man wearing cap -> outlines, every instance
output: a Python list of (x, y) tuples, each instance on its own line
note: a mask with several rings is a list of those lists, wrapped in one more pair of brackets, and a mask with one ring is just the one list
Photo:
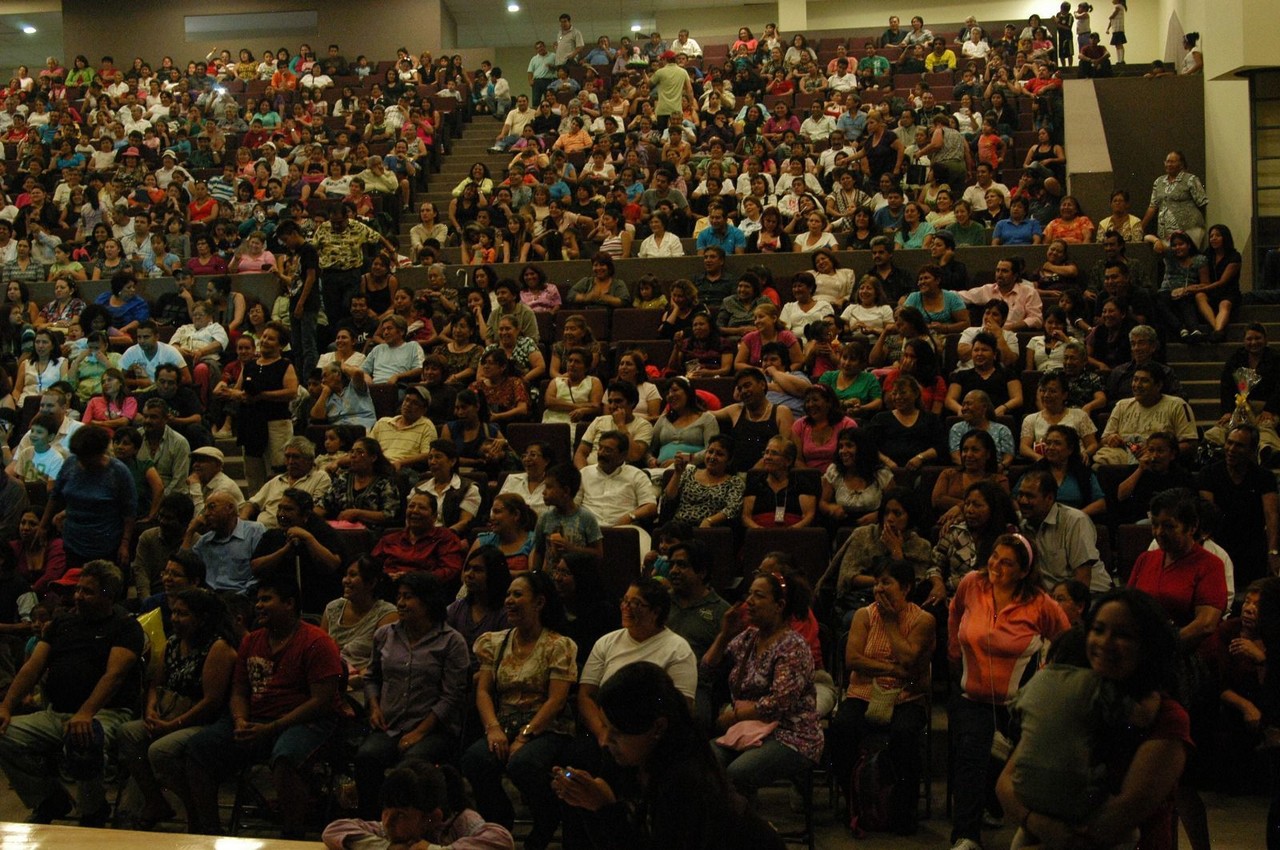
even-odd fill
[[(110, 814), (103, 787), (102, 771), (104, 750), (110, 746), (120, 725), (134, 718), (141, 691), (140, 657), (144, 646), (143, 632), (136, 619), (115, 604), (123, 589), (122, 572), (110, 562), (95, 559), (81, 569), (71, 569), (56, 583), (75, 587), (74, 611), (57, 618), (38, 641), (33, 653), (16, 676), (0, 706), (0, 768), (24, 804), (33, 808), (28, 822), (47, 824), (71, 811), (73, 802), (61, 785), (59, 769), (50, 769), (50, 762), (63, 758), (63, 767), (76, 776), (80, 825), (102, 827)], [(39, 683), (47, 706), (43, 711), (14, 717), (14, 713)]]
[(287, 179), (289, 166), (287, 161), (277, 155), (277, 149), (273, 142), (267, 141), (260, 148), (261, 158), (259, 162), (268, 168), (270, 176), (282, 180)]
[(259, 522), (239, 519), (236, 500), (225, 492), (215, 491), (207, 497), (202, 511), (195, 516), (189, 525), (184, 540), (184, 547), (191, 549), (201, 556), (207, 567), (206, 583), (213, 590), (229, 590), (248, 595), (256, 582), (251, 564), (253, 555), (266, 530)]
[(225, 458), (222, 451), (211, 446), (194, 449), (190, 456), (190, 464), (192, 471), (187, 480), (190, 495), (196, 511), (202, 511), (205, 503), (212, 493), (219, 492), (229, 495), (235, 502), (238, 511), (245, 501), (240, 486), (222, 471)]
[(651, 75), (651, 88), (657, 95), (655, 113), (658, 118), (657, 126), (664, 126), (663, 117), (671, 115), (683, 116), (683, 99), (687, 97), (691, 103), (696, 103), (693, 87), (688, 73), (675, 62), (676, 52), (667, 49), (658, 56), (659, 69)]
[(380, 418), (368, 435), (381, 444), (385, 456), (397, 471), (409, 466), (425, 464), (430, 450), (430, 443), (438, 438), (436, 428), (426, 414), (430, 398), (430, 391), (421, 385), (409, 388), (401, 404), (401, 415)]
[(315, 446), (304, 436), (295, 436), (285, 444), (284, 451), (285, 471), (268, 480), (258, 492), (241, 504), (239, 511), (241, 518), (248, 520), (255, 519), (269, 529), (277, 527), (276, 511), (285, 490), (298, 489), (307, 493), (318, 503), (331, 487), (331, 479), (328, 473), (314, 466)]

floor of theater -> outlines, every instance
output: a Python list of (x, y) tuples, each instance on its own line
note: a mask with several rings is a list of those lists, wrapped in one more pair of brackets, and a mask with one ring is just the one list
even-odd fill
[[(1233, 796), (1205, 793), (1213, 850), (1252, 850), (1264, 846), (1264, 830), (1267, 802), (1264, 796)], [(902, 837), (890, 834), (873, 834), (858, 844), (898, 848), (949, 848), (949, 822), (944, 813), (945, 780), (935, 751), (934, 809), (932, 819), (922, 819), (916, 836)], [(40, 850), (73, 846), (87, 834), (82, 831), (31, 831), (0, 823), (0, 850)], [(815, 790), (816, 847), (822, 850), (850, 847), (853, 842), (840, 817), (829, 808), (826, 786), (819, 785)], [(780, 787), (763, 790), (756, 810), (781, 830), (795, 829), (802, 825), (801, 816), (793, 812), (790, 790)], [(0, 822), (22, 823), (29, 813), (0, 777)], [(105, 836), (91, 839), (98, 850), (147, 850), (146, 834), (129, 833), (133, 838), (121, 844)], [(277, 838), (279, 831), (263, 821), (248, 819), (239, 837), (263, 839)], [(247, 842), (239, 847), (216, 841), (216, 850), (271, 850), (274, 844), (282, 850), (300, 845), (295, 842)], [(983, 833), (987, 848), (994, 850), (1008, 846), (1014, 830), (1006, 828)], [(215, 842), (192, 836), (191, 850), (214, 850)], [(183, 825), (175, 821), (157, 825), (156, 833), (179, 833)], [(155, 842), (155, 848), (183, 850), (171, 837)], [(517, 824), (517, 848), (528, 826)], [(230, 806), (229, 789), (224, 791), (223, 806)], [(1180, 846), (1187, 847), (1185, 833), (1180, 839)]]

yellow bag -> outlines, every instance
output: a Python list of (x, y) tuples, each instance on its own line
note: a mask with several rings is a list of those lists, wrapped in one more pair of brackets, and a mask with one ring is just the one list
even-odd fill
[(161, 671), (167, 640), (163, 627), (163, 620), (161, 608), (157, 608), (140, 615), (137, 619), (145, 635), (144, 656), (146, 663), (146, 681), (151, 682), (156, 680)]

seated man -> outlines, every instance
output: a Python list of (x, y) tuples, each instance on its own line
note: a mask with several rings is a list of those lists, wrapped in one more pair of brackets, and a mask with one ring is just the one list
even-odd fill
[(1038, 562), (1045, 591), (1050, 591), (1061, 581), (1072, 579), (1079, 581), (1096, 594), (1104, 593), (1113, 587), (1113, 581), (1099, 557), (1097, 546), (1097, 530), (1093, 520), (1082, 511), (1057, 502), (1058, 484), (1050, 471), (1045, 469), (1032, 469), (1021, 478), (1015, 495), (1021, 513), (1023, 532), (1034, 540), (1040, 556)]
[(288, 570), (301, 585), (300, 611), (305, 615), (321, 615), (328, 604), (342, 594), (342, 547), (337, 531), (315, 512), (315, 503), (310, 494), (301, 490), (285, 490), (277, 506), (277, 526), (266, 531), (255, 549), (251, 567), (256, 575), (278, 569)]
[(248, 595), (256, 582), (251, 563), (254, 553), (266, 530), (260, 523), (239, 518), (235, 501), (226, 493), (214, 492), (206, 501), (203, 511), (192, 520), (187, 530), (183, 545), (194, 550), (205, 562), (207, 569), (206, 581), (209, 588), (217, 591), (228, 590)]
[(395, 384), (400, 381), (416, 380), (420, 377), (424, 356), (421, 346), (416, 342), (405, 341), (408, 325), (403, 316), (391, 315), (382, 321), (378, 332), (383, 341), (372, 348), (361, 367), (374, 384)]
[(540, 516), (534, 530), (533, 550), (530, 557), (530, 569), (553, 568), (565, 552), (585, 553), (600, 559), (603, 554), (602, 536), (597, 518), (588, 510), (578, 505), (576, 501), (581, 488), (582, 479), (579, 470), (571, 464), (557, 464), (546, 471), (543, 497), (547, 508)]
[(138, 453), (138, 460), (150, 462), (160, 476), (165, 495), (176, 494), (189, 495), (190, 446), (187, 440), (167, 423), (172, 411), (164, 399), (154, 398), (143, 403), (141, 419), (144, 443)]
[(962, 331), (957, 344), (956, 355), (957, 361), (955, 372), (974, 368), (971, 355), (973, 339), (981, 332), (990, 333), (998, 348), (998, 362), (1006, 368), (1015, 368), (1020, 356), (1020, 346), (1017, 335), (1014, 331), (1005, 328), (1009, 313), (1009, 303), (999, 299), (993, 299), (985, 305), (981, 325), (970, 327)]
[(596, 517), (601, 526), (633, 525), (638, 522), (656, 517), (658, 509), (651, 478), (646, 472), (625, 463), (630, 441), (626, 434), (618, 431), (610, 431), (601, 436), (597, 442), (597, 462), (582, 469), (580, 505)]
[(431, 391), (423, 387), (411, 387), (401, 402), (401, 415), (379, 418), (369, 435), (381, 445), (385, 456), (397, 471), (416, 465), (425, 465), (431, 444), (437, 437), (436, 427), (426, 415)]
[[(51, 445), (58, 447), (66, 454), (70, 454), (69, 438), (82, 424), (68, 415), (70, 396), (60, 387), (54, 386), (42, 393), (38, 413), (51, 415), (56, 420), (57, 425), (50, 441)], [(29, 431), (19, 442), (15, 452), (31, 445), (31, 439)]]
[(202, 511), (207, 498), (214, 492), (224, 493), (233, 499), (238, 509), (245, 501), (239, 485), (222, 471), (225, 458), (221, 450), (211, 446), (206, 446), (191, 451), (190, 462), (192, 471), (187, 480), (190, 495), (195, 511)]
[(635, 385), (628, 381), (614, 380), (607, 387), (605, 400), (607, 413), (594, 419), (585, 431), (574, 455), (574, 464), (579, 470), (598, 461), (599, 440), (603, 434), (614, 431), (629, 435), (628, 444), (624, 461), (638, 464), (645, 456), (652, 438), (652, 426), (646, 419), (635, 415), (634, 410), (639, 401), (639, 394)]
[(1007, 302), (1009, 312), (1004, 326), (1007, 331), (1037, 330), (1042, 324), (1043, 305), (1039, 294), (1031, 283), (1019, 278), (1022, 262), (1017, 256), (997, 260), (995, 271), (995, 282), (959, 292), (966, 304), (987, 304), (993, 299)]
[(371, 554), (376, 558), (382, 559), (384, 571), (392, 580), (409, 571), (423, 571), (435, 576), (442, 586), (452, 592), (456, 591), (462, 568), (466, 547), (453, 531), (436, 525), (437, 514), (435, 501), (428, 493), (414, 492), (409, 497), (405, 511), (405, 529), (387, 532), (377, 543)]
[(268, 480), (258, 492), (240, 506), (239, 512), (242, 519), (256, 520), (268, 529), (277, 527), (276, 509), (285, 490), (296, 488), (309, 494), (316, 503), (320, 501), (331, 486), (331, 478), (327, 472), (315, 466), (315, 446), (306, 437), (296, 436), (287, 441), (284, 448), (285, 471)]
[(185, 359), (172, 345), (158, 341), (158, 326), (154, 320), (146, 319), (139, 324), (136, 333), (137, 343), (129, 347), (121, 357), (120, 367), (125, 373), (129, 386), (135, 388), (144, 388), (152, 386), (156, 380), (157, 367), (163, 364), (172, 364), (180, 370), (183, 384), (190, 384), (192, 379)]
[(1173, 433), (1179, 441), (1179, 453), (1191, 452), (1195, 448), (1198, 438), (1194, 417), (1187, 402), (1176, 396), (1164, 394), (1163, 376), (1155, 364), (1148, 364), (1134, 369), (1131, 383), (1133, 396), (1117, 403), (1107, 421), (1101, 440), (1101, 447), (1093, 458), (1096, 465), (1130, 465), (1135, 463), (1147, 438), (1157, 432), (1165, 431)]
[(1176, 375), (1170, 366), (1154, 360), (1159, 344), (1157, 332), (1148, 325), (1137, 325), (1129, 331), (1129, 338), (1132, 360), (1112, 369), (1107, 380), (1106, 392), (1108, 401), (1113, 404), (1128, 398), (1131, 392), (1130, 382), (1136, 370), (1143, 366), (1148, 366), (1160, 377), (1163, 391), (1173, 396), (1183, 396), (1183, 391)]
[(154, 384), (149, 390), (139, 393), (136, 397), (140, 412), (151, 399), (160, 399), (166, 403), (169, 410), (166, 416), (166, 423), (188, 441), (192, 448), (212, 445), (214, 441), (210, 432), (203, 422), (205, 407), (192, 387), (181, 382), (182, 371), (173, 364), (160, 364), (155, 371)]
[(190, 498), (184, 493), (173, 493), (163, 497), (156, 518), (157, 525), (140, 532), (132, 564), (133, 583), (137, 590), (139, 601), (145, 602), (152, 594), (161, 590), (162, 573), (172, 554), (181, 548), (186, 530), (194, 515), (194, 507)]
[[(40, 637), (30, 658), (18, 673), (0, 705), (0, 768), (23, 803), (33, 809), (29, 822), (47, 824), (68, 814), (73, 803), (61, 784), (58, 768), (50, 769), (50, 762), (61, 759), (63, 768), (76, 779), (81, 826), (104, 826), (111, 812), (104, 793), (102, 774), (105, 749), (110, 747), (120, 725), (132, 719), (141, 694), (141, 656), (145, 639), (136, 619), (115, 604), (123, 592), (121, 571), (112, 563), (98, 560), (67, 573), (56, 583), (75, 588), (75, 610), (56, 619)], [(47, 707), (39, 712), (13, 717), (39, 683)]]
[(301, 770), (314, 753), (328, 740), (336, 727), (339, 685), (344, 668), (337, 645), (324, 630), (299, 619), (299, 589), (286, 571), (263, 574), (257, 592), (258, 626), (240, 644), (232, 685), (229, 714), (199, 731), (187, 743), (185, 768), (193, 803), (190, 821), (194, 831), (205, 834), (221, 834), (218, 810), (218, 789), (220, 778), (252, 761), (267, 759), (272, 771), (273, 784), (278, 793), (283, 821), (282, 838), (299, 840), (303, 837), (310, 796)]

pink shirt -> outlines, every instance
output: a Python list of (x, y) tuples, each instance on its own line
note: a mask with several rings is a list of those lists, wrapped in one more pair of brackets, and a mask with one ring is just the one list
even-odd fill
[(966, 304), (984, 305), (995, 298), (1006, 302), (1010, 308), (1006, 326), (1022, 321), (1030, 328), (1039, 328), (1042, 324), (1043, 307), (1040, 296), (1030, 284), (1019, 280), (1008, 293), (1002, 293), (997, 284), (993, 283), (958, 292)]
[(815, 442), (813, 437), (814, 427), (806, 416), (795, 420), (792, 427), (792, 434), (800, 443), (804, 466), (824, 470), (834, 461), (839, 434), (845, 429), (858, 427), (854, 420), (846, 416), (834, 425), (828, 438), (822, 443)]

